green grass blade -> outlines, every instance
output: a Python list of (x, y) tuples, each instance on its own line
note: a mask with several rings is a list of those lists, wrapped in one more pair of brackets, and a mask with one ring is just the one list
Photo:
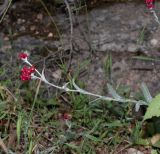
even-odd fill
[(31, 140), (29, 144), (29, 147), (28, 154), (32, 154), (33, 145), (33, 141)]
[(21, 112), (18, 116), (18, 118), (16, 128), (17, 137), (18, 145), (20, 144), (21, 128), (22, 126), (22, 121), (23, 117)]
[(118, 99), (116, 100), (124, 99), (119, 95), (117, 93), (110, 84), (107, 84), (107, 87), (109, 91), (109, 94), (111, 94), (113, 98)]
[(151, 102), (153, 98), (152, 97), (146, 84), (144, 83), (141, 84), (141, 89), (145, 98), (146, 102), (149, 103)]

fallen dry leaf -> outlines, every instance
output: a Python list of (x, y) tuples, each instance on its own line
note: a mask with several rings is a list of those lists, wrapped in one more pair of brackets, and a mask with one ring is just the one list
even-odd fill
[(160, 134), (158, 134), (154, 135), (151, 139), (151, 142), (153, 146), (157, 141), (160, 141)]
[(11, 147), (14, 147), (16, 144), (16, 133), (17, 132), (14, 131), (10, 132), (9, 136), (8, 145), (9, 149)]
[(8, 154), (8, 150), (2, 139), (0, 137), (0, 146), (3, 151), (7, 154)]
[(127, 149), (127, 154), (144, 154), (144, 153), (134, 148), (131, 148)]

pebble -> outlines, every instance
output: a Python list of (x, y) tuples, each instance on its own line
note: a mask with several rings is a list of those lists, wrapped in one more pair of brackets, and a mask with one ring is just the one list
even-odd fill
[(133, 148), (129, 148), (127, 151), (127, 154), (144, 154), (144, 153), (138, 150)]
[(43, 14), (39, 13), (38, 15), (37, 13), (37, 19), (42, 20), (43, 18)]
[(23, 22), (21, 18), (18, 18), (17, 23), (17, 24), (21, 24)]
[(50, 32), (48, 35), (49, 38), (53, 37), (53, 33)]
[(7, 41), (9, 40), (9, 37), (4, 37), (4, 40)]
[(39, 31), (36, 31), (35, 34), (38, 35), (39, 33)]
[(26, 30), (25, 26), (21, 26), (19, 30), (20, 31), (25, 31)]
[(31, 27), (30, 25), (30, 30), (33, 31), (37, 28), (35, 27), (37, 26), (33, 25)]
[(134, 44), (129, 44), (128, 47), (128, 51), (131, 52), (135, 52), (137, 50), (137, 46)]
[(150, 42), (152, 46), (156, 46), (158, 44), (158, 40), (156, 39), (152, 39)]
[(97, 73), (100, 75), (99, 73), (103, 73), (104, 72), (102, 68), (98, 68)]

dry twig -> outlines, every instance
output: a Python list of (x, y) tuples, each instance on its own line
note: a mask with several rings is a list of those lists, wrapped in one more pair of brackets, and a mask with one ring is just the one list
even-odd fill
[(0, 146), (3, 151), (7, 154), (8, 154), (8, 151), (6, 146), (1, 138), (0, 139)]
[(68, 66), (68, 70), (70, 68), (72, 56), (73, 50), (73, 23), (72, 12), (70, 6), (68, 2), (68, 0), (64, 0), (65, 3), (67, 8), (70, 22), (70, 57)]

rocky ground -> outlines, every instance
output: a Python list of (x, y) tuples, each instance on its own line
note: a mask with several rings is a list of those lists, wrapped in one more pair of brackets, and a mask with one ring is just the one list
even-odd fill
[[(137, 90), (141, 82), (145, 81), (153, 93), (157, 93), (160, 85), (158, 84), (159, 78), (159, 62), (152, 60), (153, 61), (132, 60), (133, 56), (151, 56), (159, 58), (160, 40), (159, 27), (153, 17), (148, 11), (143, 3), (137, 3), (130, 2), (126, 3), (118, 3), (114, 4), (107, 3), (100, 7), (89, 10), (82, 11), (81, 13), (75, 13), (72, 17), (73, 27), (73, 37), (74, 51), (72, 65), (75, 69), (78, 64), (92, 56), (92, 62), (86, 67), (87, 76), (83, 77), (82, 80), (87, 78), (87, 89), (100, 93), (104, 84), (106, 81), (104, 65), (107, 59), (108, 53), (111, 53), (113, 61), (111, 73), (112, 80), (115, 83), (129, 85), (133, 90)], [(1, 45), (0, 52), (2, 60), (6, 50), (12, 48), (17, 53), (22, 50), (29, 50), (33, 56), (45, 57), (63, 50), (63, 55), (66, 55), (70, 48), (70, 24), (67, 13), (63, 13), (60, 9), (56, 10), (53, 6), (48, 8), (52, 16), (48, 16), (41, 4), (37, 2), (34, 6), (29, 3), (17, 2), (12, 5), (0, 26), (1, 32), (0, 31)], [(160, 5), (158, 2), (156, 5), (157, 13)], [(59, 35), (56, 29), (54, 23), (58, 27)], [(55, 72), (57, 71), (52, 68)]]

